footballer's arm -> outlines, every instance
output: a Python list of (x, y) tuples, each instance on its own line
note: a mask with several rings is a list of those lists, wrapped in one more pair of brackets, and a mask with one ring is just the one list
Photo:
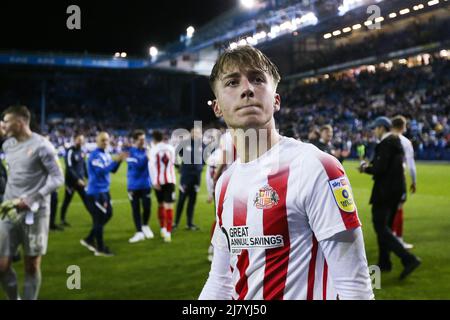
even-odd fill
[(363, 233), (361, 227), (353, 229), (338, 233), (331, 237), (319, 242), (321, 248), (323, 252), (329, 268), (328, 269), (336, 291), (340, 300), (369, 300), (374, 299), (368, 268), (364, 245)]
[[(305, 172), (309, 169), (311, 173), (308, 179), (299, 180), (298, 188), (302, 206), (300, 210), (305, 212), (311, 229), (319, 243), (328, 265), (331, 278), (340, 299), (373, 299), (373, 295), (365, 251), (361, 224), (357, 215), (357, 209), (353, 199), (350, 183), (341, 164), (333, 157), (321, 152), (314, 157), (309, 157), (302, 162), (300, 171)], [(347, 201), (343, 202), (338, 197), (345, 194)]]
[(24, 200), (25, 204), (29, 207), (36, 201), (40, 201), (48, 195), (64, 184), (64, 176), (61, 167), (57, 158), (55, 154), (56, 154), (54, 147), (49, 144), (44, 144), (39, 151), (39, 156), (42, 164), (46, 172), (47, 178), (45, 185), (35, 194), (27, 196)]
[(231, 284), (232, 280), (230, 268), (230, 254), (228, 250), (219, 249), (214, 246), (214, 253), (210, 271), (209, 276), (198, 299), (201, 300), (231, 300), (233, 287)]
[[(214, 248), (213, 258), (210, 271), (209, 276), (199, 297), (199, 300), (228, 300), (232, 299), (233, 288), (232, 281), (232, 277), (230, 267), (230, 252), (228, 248), (228, 244), (222, 231), (217, 222), (215, 228), (211, 242)], [(217, 212), (219, 201), (219, 195), (223, 177), (220, 178), (215, 187), (216, 212)], [(216, 214), (216, 221), (220, 221), (219, 220)]]
[(381, 143), (377, 146), (378, 148), (375, 157), (368, 167), (364, 168), (364, 172), (368, 174), (377, 176), (385, 174), (388, 170), (391, 162), (391, 156), (392, 152), (390, 150), (390, 145), (385, 143)]

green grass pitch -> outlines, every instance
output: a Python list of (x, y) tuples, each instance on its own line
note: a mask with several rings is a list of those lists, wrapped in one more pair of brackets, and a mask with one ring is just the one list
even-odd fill
[[(79, 240), (87, 235), (91, 225), (90, 218), (77, 194), (72, 201), (67, 218), (72, 225), (63, 232), (50, 232), (48, 252), (43, 259), (42, 269), (43, 281), (39, 299), (196, 299), (207, 277), (209, 266), (207, 255), (210, 227), (214, 217), (213, 206), (207, 203), (206, 187), (203, 179), (197, 203), (194, 222), (200, 226), (201, 231), (185, 231), (185, 212), (181, 221), (181, 228), (173, 234), (172, 244), (165, 244), (159, 236), (159, 226), (157, 220), (156, 201), (152, 192), (152, 213), (150, 223), (156, 238), (135, 244), (129, 244), (128, 240), (135, 232), (131, 215), (131, 210), (126, 191), (126, 165), (122, 165), (119, 172), (112, 176), (112, 195), (114, 211), (113, 217), (105, 230), (105, 242), (117, 255), (111, 258), (97, 257), (79, 244)], [(423, 259), (423, 265), (402, 283), (398, 279), (402, 266), (397, 258), (393, 257), (394, 267), (392, 273), (382, 274), (381, 289), (375, 291), (376, 299), (450, 299), (450, 187), (450, 166), (446, 164), (419, 163), (417, 167), (418, 171), (418, 192), (414, 195), (408, 195), (408, 201), (405, 208), (405, 240), (415, 245), (413, 252)], [(371, 176), (358, 174), (356, 162), (346, 161), (345, 166), (351, 182), (363, 227), (369, 266), (377, 262), (377, 250), (368, 201), (372, 184)], [(71, 265), (78, 265), (81, 271), (81, 289), (68, 290), (66, 282), (69, 276), (66, 269)], [(21, 293), (23, 284), (23, 261), (13, 264), (18, 274)], [(63, 198), (63, 187), (59, 193), (59, 206)]]

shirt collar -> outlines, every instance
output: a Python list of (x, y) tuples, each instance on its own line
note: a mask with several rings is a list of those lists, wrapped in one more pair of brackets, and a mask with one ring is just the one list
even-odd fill
[(392, 135), (392, 132), (388, 132), (386, 133), (382, 136), (380, 141), (382, 141), (391, 135)]

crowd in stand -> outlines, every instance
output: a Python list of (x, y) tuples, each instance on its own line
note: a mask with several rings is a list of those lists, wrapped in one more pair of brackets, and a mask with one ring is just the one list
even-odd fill
[[(351, 157), (357, 157), (357, 146), (364, 144), (369, 157), (372, 146), (377, 142), (368, 126), (372, 120), (381, 115), (392, 117), (399, 114), (404, 115), (408, 120), (406, 136), (412, 140), (417, 159), (450, 160), (450, 60), (436, 54), (427, 56), (427, 61), (411, 68), (404, 64), (368, 69), (351, 70), (338, 74), (319, 78), (315, 81), (294, 86), (281, 86), (280, 91), (283, 101), (281, 110), (276, 115), (282, 134), (305, 140), (311, 140), (320, 127), (326, 124), (331, 124), (334, 130), (333, 144), (339, 149), (349, 151)], [(85, 133), (89, 142), (94, 143), (95, 134), (101, 128), (112, 133), (112, 148), (119, 150), (123, 144), (128, 143), (128, 130), (115, 127), (109, 122), (97, 123), (84, 119), (78, 119), (69, 125), (63, 124), (49, 126), (51, 139), (61, 152), (69, 145), (75, 128)], [(170, 130), (177, 128), (168, 126), (165, 133), (170, 136)], [(151, 128), (147, 128), (150, 134)]]
[[(405, 135), (412, 140), (417, 159), (450, 160), (450, 63), (448, 50), (444, 50), (446, 55), (438, 53), (425, 55), (412, 66), (406, 60), (401, 64), (389, 62), (375, 66), (359, 68), (306, 80), (296, 84), (282, 83), (279, 88), (282, 99), (282, 108), (276, 115), (282, 134), (304, 140), (309, 140), (322, 125), (330, 124), (333, 128), (334, 133), (333, 142), (337, 148), (349, 151), (351, 157), (357, 157), (357, 146), (363, 144), (369, 152), (375, 140), (368, 126), (372, 120), (381, 115), (392, 117), (399, 114), (404, 115), (408, 120), (408, 130)], [(180, 126), (172, 120), (179, 116), (166, 108), (157, 108), (162, 114), (155, 114), (152, 108), (139, 109), (138, 105), (145, 105), (138, 99), (151, 100), (156, 94), (132, 96), (127, 102), (127, 85), (118, 86), (118, 92), (111, 93), (111, 98), (99, 97), (101, 101), (110, 101), (106, 108), (88, 107), (92, 104), (97, 106), (99, 101), (90, 101), (88, 97), (96, 97), (92, 92), (105, 92), (98, 84), (88, 82), (78, 85), (82, 87), (77, 90), (67, 82), (63, 85), (54, 84), (49, 86), (47, 111), (50, 116), (46, 128), (51, 140), (62, 154), (69, 145), (75, 130), (84, 132), (87, 139), (87, 146), (94, 145), (95, 137), (98, 131), (104, 130), (112, 134), (112, 148), (119, 150), (123, 144), (128, 143), (128, 134), (135, 129), (140, 128), (146, 130), (149, 135), (155, 127), (143, 121), (150, 119), (161, 119), (159, 128), (165, 128), (166, 135)], [(133, 83), (144, 91), (147, 86), (145, 82), (139, 84)], [(88, 92), (87, 99), (75, 92)], [(54, 115), (61, 115), (59, 121), (55, 121)], [(159, 106), (162, 102), (152, 102)]]
[(308, 141), (308, 134), (325, 124), (332, 124), (334, 131), (334, 143), (352, 150), (352, 155), (356, 155), (356, 145), (363, 143), (369, 145), (374, 139), (368, 126), (372, 120), (381, 115), (392, 117), (399, 114), (403, 115), (409, 120), (406, 134), (413, 142), (417, 157), (421, 159), (441, 159), (450, 160), (450, 126), (449, 122), (450, 112), (450, 62), (447, 56), (441, 57), (437, 54), (426, 56), (427, 61), (422, 61), (419, 66), (409, 67), (405, 64), (374, 68), (364, 71), (355, 70), (334, 76), (323, 77), (316, 82), (280, 88), (283, 99), (283, 106), (277, 115), (282, 133)]

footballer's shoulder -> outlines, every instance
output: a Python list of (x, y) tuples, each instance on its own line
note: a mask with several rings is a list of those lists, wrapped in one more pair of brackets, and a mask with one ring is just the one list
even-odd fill
[(31, 141), (36, 142), (44, 143), (42, 142), (46, 141), (48, 141), (50, 140), (41, 135), (37, 133), (33, 132), (31, 137)]
[(301, 159), (300, 159), (303, 166), (308, 168), (308, 170), (313, 168), (320, 169), (324, 169), (333, 167), (336, 168), (340, 168), (342, 167), (338, 159), (331, 155), (327, 153), (322, 151), (314, 145), (310, 143), (302, 143), (302, 148), (301, 152), (299, 152)]
[(4, 151), (7, 151), (7, 149), (15, 145), (16, 143), (17, 145), (17, 140), (13, 137), (9, 137), (11, 138), (8, 138), (3, 142), (2, 147)]
[(91, 159), (97, 157), (98, 157), (99, 151), (97, 148), (93, 150), (92, 150), (89, 155), (90, 160)]
[(222, 185), (223, 180), (224, 180), (226, 176), (228, 180), (231, 176), (233, 172), (237, 165), (237, 161), (235, 161), (227, 168), (226, 168), (220, 176), (217, 181), (216, 186), (221, 185)]
[(49, 139), (48, 139), (41, 135), (34, 132), (33, 132), (31, 137), (29, 141), (29, 143), (39, 147), (41, 147), (39, 148), (53, 146)]
[(285, 149), (285, 153), (287, 150), (287, 153), (292, 155), (293, 156), (298, 159), (313, 158), (317, 157), (317, 152), (321, 152), (317, 147), (309, 143), (294, 139), (294, 138), (283, 137), (283, 141)]

